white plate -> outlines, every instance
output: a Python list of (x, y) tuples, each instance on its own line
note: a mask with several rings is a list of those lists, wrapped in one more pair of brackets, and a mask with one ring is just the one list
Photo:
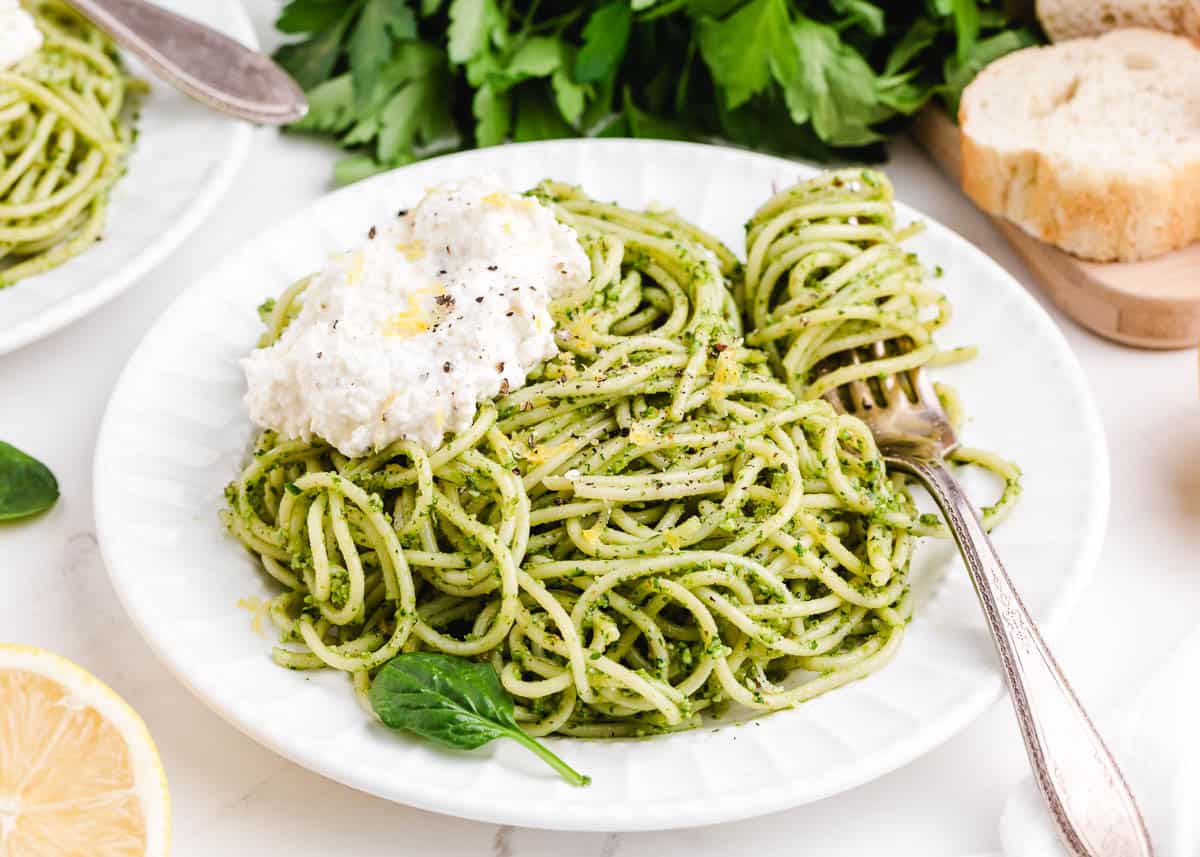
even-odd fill
[[(102, 241), (56, 269), (0, 290), (0, 355), (47, 335), (103, 305), (131, 286), (135, 281), (182, 243), (212, 212), (248, 152), (253, 127), (195, 103), (149, 73), (137, 60), (125, 51), (124, 58), (132, 73), (151, 82), (151, 92), (142, 102), (138, 138), (132, 150), (126, 175), (115, 185)], [(258, 43), (251, 23), (239, 0), (155, 0), (159, 5), (208, 25), (254, 48)]]
[[(589, 193), (636, 207), (667, 203), (739, 248), (743, 222), (771, 191), (812, 172), (794, 163), (734, 150), (675, 143), (615, 141), (555, 142), (495, 148), (433, 160), (371, 179), (326, 197), (232, 253), (165, 313), (139, 347), (117, 385), (104, 420), (95, 461), (96, 516), (100, 542), (113, 582), (130, 615), (159, 655), (198, 696), (245, 733), (298, 763), (354, 787), (418, 807), (491, 822), (562, 829), (623, 830), (693, 826), (764, 814), (834, 794), (892, 770), (949, 738), (998, 697), (1001, 678), (970, 586), (951, 545), (929, 542), (917, 554), (920, 608), (896, 660), (878, 674), (797, 708), (749, 723), (640, 740), (597, 742), (557, 739), (554, 748), (594, 780), (586, 790), (564, 785), (529, 754), (505, 741), (474, 754), (445, 752), (369, 723), (342, 675), (293, 673), (274, 666), (267, 656), (271, 641), (256, 634), (239, 598), (271, 594), (251, 558), (217, 523), (223, 487), (240, 468), (252, 434), (240, 400), (244, 385), (237, 363), (260, 335), (254, 306), (362, 237), (371, 224), (418, 199), (425, 187), (443, 180), (490, 173), (521, 189), (546, 176), (581, 183)], [(965, 432), (969, 442), (1002, 451), (1020, 462), (1026, 473), (1025, 496), (995, 539), (1035, 618), (1051, 625), (1080, 590), (1097, 558), (1108, 508), (1108, 468), (1102, 429), (1078, 364), (1049, 318), (1016, 281), (978, 250), (944, 227), (932, 224), (911, 246), (946, 270), (942, 283), (958, 312), (943, 341), (979, 344), (981, 357), (944, 373), (962, 392), (972, 419)], [(902, 220), (919, 216), (901, 205)]]

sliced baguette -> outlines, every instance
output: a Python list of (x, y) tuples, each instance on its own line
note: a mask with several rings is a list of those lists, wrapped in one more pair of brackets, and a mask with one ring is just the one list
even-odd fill
[(1133, 27), (1154, 29), (1200, 39), (1200, 0), (1037, 0), (1036, 7), (1037, 15), (1048, 36), (1054, 41), (1097, 35), (1116, 29)]
[(987, 66), (963, 93), (959, 115), (962, 138), (962, 181), (965, 192), (985, 211), (1009, 219), (1034, 236), (1086, 259), (1131, 261), (1159, 255), (1200, 239), (1200, 50), (1187, 39), (1150, 30), (1130, 29), (1012, 53)]

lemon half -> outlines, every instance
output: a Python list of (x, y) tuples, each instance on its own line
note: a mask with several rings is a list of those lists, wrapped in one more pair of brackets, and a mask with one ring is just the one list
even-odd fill
[(49, 652), (21, 646), (0, 645), (0, 855), (7, 857), (164, 857), (168, 849), (170, 816), (166, 777), (154, 744), (141, 718), (112, 690), (78, 666)]

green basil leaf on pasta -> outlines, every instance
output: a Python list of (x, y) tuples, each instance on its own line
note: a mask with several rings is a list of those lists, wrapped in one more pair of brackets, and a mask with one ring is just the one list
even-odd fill
[(32, 457), (7, 443), (0, 441), (0, 520), (14, 520), (28, 517), (44, 511), (53, 506), (59, 495), (57, 480), (46, 466)]
[(514, 704), (490, 665), (440, 653), (421, 652), (398, 655), (382, 667), (372, 682), (368, 695), (373, 710), (387, 727), (413, 733), (456, 749), (475, 749), (501, 737), (507, 737), (525, 746), (544, 760), (572, 785), (586, 785), (591, 779), (576, 772), (539, 742), (522, 731), (514, 716)]

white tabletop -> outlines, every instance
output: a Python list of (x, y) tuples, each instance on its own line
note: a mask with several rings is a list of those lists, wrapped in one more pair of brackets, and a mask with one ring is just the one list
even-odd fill
[[(609, 857), (810, 854), (826, 857), (967, 857), (997, 850), (997, 818), (1007, 793), (1026, 768), (1012, 713), (1004, 702), (939, 750), (876, 782), (819, 803), (755, 820), (689, 831), (627, 834), (569, 834), (497, 827), (420, 812), (354, 792), (295, 766), (252, 743), (209, 711), (166, 672), (127, 621), (107, 581), (94, 536), (91, 465), (97, 429), (109, 392), (130, 352), (158, 314), (221, 253), (326, 191), (334, 151), (322, 144), (263, 130), (225, 203), (192, 239), (124, 296), (73, 327), (0, 359), (0, 437), (45, 461), (59, 477), (63, 498), (49, 514), (31, 522), (0, 528), (0, 639), (48, 648), (78, 662), (112, 685), (144, 716), (164, 758), (173, 798), (175, 857), (359, 854), (531, 857), (571, 854)], [(1112, 459), (1113, 499), (1110, 528), (1095, 580), (1058, 635), (1055, 649), (1083, 700), (1102, 720), (1184, 636), (1200, 616), (1200, 424), (1196, 352), (1137, 352), (1097, 339), (1050, 308), (1084, 367), (1102, 411)], [(903, 141), (894, 146), (889, 170), (900, 198), (956, 229), (995, 258), (1037, 294), (1030, 275), (993, 228), (915, 148)], [(262, 39), (271, 44), (272, 0), (247, 0)]]

